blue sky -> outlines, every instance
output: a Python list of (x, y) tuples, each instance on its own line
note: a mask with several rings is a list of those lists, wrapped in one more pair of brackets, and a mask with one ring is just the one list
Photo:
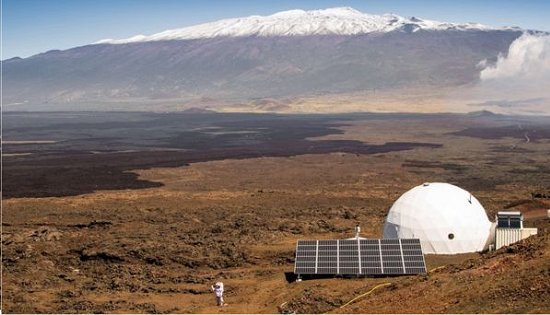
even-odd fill
[(349, 6), (366, 13), (381, 14), (390, 12), (405, 16), (416, 16), (429, 19), (453, 22), (478, 22), (494, 26), (514, 25), (530, 29), (550, 31), (550, 1), (489, 0), (435, 1), (402, 1), (362, 0), (339, 1), (333, 0), (299, 1), (282, 0), (276, 1), (255, 1), (229, 0), (223, 1), (163, 0), (2, 0), (2, 60), (16, 56), (25, 57), (53, 49), (64, 49), (84, 45), (106, 38), (124, 38), (139, 34), (150, 34), (173, 28), (177, 28), (220, 19), (258, 14), (265, 15), (288, 9), (320, 9), (341, 6)]

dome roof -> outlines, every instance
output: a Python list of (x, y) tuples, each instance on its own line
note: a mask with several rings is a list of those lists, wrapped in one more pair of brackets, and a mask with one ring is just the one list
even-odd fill
[(456, 186), (445, 183), (426, 183), (411, 189), (401, 196), (393, 205), (388, 214), (384, 228), (384, 238), (420, 238), (424, 253), (447, 254), (454, 254), (481, 251), (485, 249), (491, 233), (492, 224), (489, 220), (483, 207), (476, 198), (466, 191)]

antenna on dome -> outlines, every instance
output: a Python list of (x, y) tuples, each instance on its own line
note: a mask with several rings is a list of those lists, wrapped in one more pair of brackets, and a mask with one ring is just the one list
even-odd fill
[(472, 203), (472, 194), (470, 193), (468, 201), (471, 205)]
[(358, 223), (355, 228), (355, 238), (358, 239), (361, 237), (359, 236), (361, 231), (361, 229)]

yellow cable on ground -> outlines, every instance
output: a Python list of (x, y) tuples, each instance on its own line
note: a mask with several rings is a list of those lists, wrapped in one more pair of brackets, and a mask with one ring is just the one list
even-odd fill
[(344, 304), (339, 307), (340, 308), (342, 308), (352, 303), (361, 298), (370, 294), (379, 288), (391, 285), (393, 283), (383, 283), (374, 287), (369, 291), (360, 295), (357, 296), (351, 300)]
[(446, 265), (442, 265), (444, 266), (440, 266), (432, 269), (427, 273), (430, 273), (443, 268), (447, 266)]
[[(352, 299), (346, 303), (340, 306), (339, 308), (342, 308), (346, 306), (351, 304), (359, 299), (368, 295), (375, 291), (376, 289), (387, 286), (393, 284), (388, 282), (389, 283), (383, 283), (376, 286), (367, 292), (357, 296)], [(445, 265), (431, 269), (429, 272), (430, 273), (432, 272), (443, 268), (447, 266)]]

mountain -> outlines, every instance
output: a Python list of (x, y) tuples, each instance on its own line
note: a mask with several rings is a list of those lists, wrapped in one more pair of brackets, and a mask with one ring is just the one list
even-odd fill
[[(276, 98), (422, 87), (435, 88), (456, 86), (475, 82), (479, 77), (479, 63), (484, 60), (495, 61), (498, 55), (506, 52), (511, 43), (525, 31), (517, 28), (494, 28), (474, 23), (458, 24), (430, 21), (413, 17), (407, 18), (392, 14), (374, 15), (364, 14), (349, 7), (312, 11), (292, 10), (269, 15), (224, 20), (163, 32), (148, 36), (140, 35), (126, 39), (109, 40), (61, 51), (55, 50), (22, 59), (3, 60), (4, 78), (4, 104), (23, 104), (24, 108), (44, 109), (56, 104), (67, 104), (84, 109), (95, 109), (95, 104), (103, 102), (117, 102), (131, 109), (136, 103), (156, 103), (171, 102), (199, 107), (201, 99), (229, 102), (245, 102), (260, 98)], [(20, 109), (20, 105), (5, 107), (9, 109)]]
[(102, 40), (96, 43), (120, 44), (151, 41), (178, 40), (221, 37), (272, 36), (299, 36), (322, 35), (356, 35), (377, 32), (381, 33), (399, 30), (410, 32), (421, 30), (489, 30), (494, 29), (484, 25), (475, 23), (458, 24), (424, 20), (415, 17), (405, 18), (394, 14), (376, 15), (366, 14), (349, 7), (341, 7), (322, 10), (305, 11), (301, 10), (293, 10), (281, 12), (268, 16), (253, 16), (242, 18), (229, 19), (173, 30), (169, 30), (149, 36), (139, 35), (130, 38), (117, 40), (109, 39)]

